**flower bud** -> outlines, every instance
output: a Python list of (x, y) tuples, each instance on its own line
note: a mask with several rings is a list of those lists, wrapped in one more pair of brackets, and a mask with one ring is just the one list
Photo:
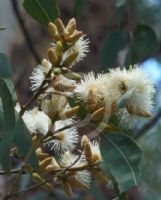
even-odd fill
[(43, 180), (43, 179), (40, 175), (36, 173), (32, 173), (31, 177), (32, 175), (32, 180), (36, 182), (42, 182)]
[(56, 44), (55, 51), (56, 56), (57, 56), (58, 62), (59, 64), (62, 58), (63, 52), (63, 46), (61, 42), (59, 40)]
[(53, 187), (50, 183), (46, 182), (45, 183), (45, 179), (43, 179), (40, 175), (36, 173), (32, 173), (31, 177), (32, 175), (32, 180), (37, 183), (43, 183), (44, 181), (44, 184), (40, 185), (40, 187), (47, 191), (52, 191)]
[(48, 57), (50, 62), (55, 66), (57, 65), (58, 61), (57, 57), (54, 50), (51, 48), (49, 48), (48, 53)]
[(77, 51), (75, 51), (71, 53), (64, 61), (62, 65), (64, 67), (69, 68), (76, 59), (78, 56), (79, 52)]
[(54, 157), (52, 157), (52, 159), (51, 164), (56, 166), (56, 168), (60, 168), (59, 165)]
[(80, 31), (76, 31), (71, 35), (70, 35), (64, 39), (67, 41), (65, 42), (74, 43), (83, 35), (83, 32)]
[(65, 37), (66, 31), (63, 23), (61, 19), (59, 18), (58, 17), (55, 21), (55, 23), (57, 27), (58, 32), (61, 37)]
[(64, 74), (64, 75), (66, 78), (78, 81), (79, 80), (82, 78), (78, 73), (72, 72), (71, 71), (69, 72)]
[(43, 59), (41, 63), (41, 65), (47, 69), (51, 68), (50, 67), (50, 63), (47, 59)]
[(83, 151), (84, 149), (84, 152), (85, 158), (88, 163), (88, 164), (92, 164), (92, 150), (90, 144), (90, 142), (86, 135), (85, 134), (82, 138), (82, 143), (84, 147)]
[(52, 158), (53, 157), (50, 157), (46, 158), (39, 163), (40, 167), (40, 171), (43, 172), (44, 172), (46, 167), (50, 164), (51, 164)]
[(131, 104), (127, 104), (126, 109), (127, 107), (128, 112), (131, 114), (133, 114), (137, 116), (144, 117), (148, 117), (146, 118), (151, 117), (152, 117), (152, 114), (149, 112), (137, 109), (137, 108), (132, 106)]
[(81, 141), (83, 145), (86, 143), (90, 142), (89, 141), (88, 137), (85, 135), (84, 134)]
[(41, 153), (42, 153), (42, 149), (40, 147), (36, 149), (36, 154)]
[(58, 133), (57, 133), (54, 135), (56, 139), (60, 140), (61, 141), (65, 140), (64, 139), (64, 132), (62, 131)]
[(61, 73), (61, 68), (57, 68), (59, 67), (56, 68), (55, 67), (53, 71), (55, 75), (60, 75)]
[(54, 23), (50, 22), (49, 21), (48, 28), (49, 32), (52, 38), (53, 36), (53, 39), (58, 40), (60, 40), (60, 36), (58, 35), (58, 31), (56, 25)]
[(41, 161), (49, 157), (50, 156), (46, 153), (41, 153), (37, 152), (39, 153), (36, 152), (37, 158), (38, 156), (39, 161)]
[(70, 20), (67, 25), (66, 27), (66, 31), (70, 34), (72, 34), (76, 29), (76, 22), (75, 18), (74, 18), (70, 19)]
[(48, 165), (45, 169), (45, 172), (48, 173), (60, 168), (57, 162), (56, 162), (53, 164)]
[(74, 107), (69, 110), (65, 112), (65, 117), (67, 118), (71, 118), (72, 117), (76, 114), (77, 114), (78, 111), (80, 107), (78, 106), (76, 106)]
[(91, 119), (89, 119), (93, 122), (98, 122), (102, 120), (105, 113), (105, 109), (106, 108), (102, 107), (100, 108), (94, 112), (91, 116)]

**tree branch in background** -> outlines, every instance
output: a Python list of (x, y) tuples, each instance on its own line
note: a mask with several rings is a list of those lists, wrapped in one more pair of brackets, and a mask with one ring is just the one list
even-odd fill
[(147, 123), (139, 130), (137, 132), (135, 138), (137, 139), (143, 135), (148, 131), (154, 126), (155, 126), (158, 121), (161, 117), (161, 108), (160, 108), (157, 114)]
[(13, 193), (6, 195), (4, 199), (2, 200), (6, 200), (16, 196), (20, 196), (19, 195), (29, 191), (35, 190), (36, 189), (40, 186), (46, 183), (47, 182), (49, 182), (53, 180), (53, 176), (52, 178), (50, 178), (42, 182), (29, 187), (23, 190)]
[(31, 38), (24, 23), (24, 21), (19, 11), (18, 4), (16, 0), (11, 0), (12, 7), (18, 22), (24, 37), (26, 41), (26, 43), (29, 49), (37, 63), (40, 63), (41, 62), (40, 58), (33, 45), (31, 44), (33, 43)]

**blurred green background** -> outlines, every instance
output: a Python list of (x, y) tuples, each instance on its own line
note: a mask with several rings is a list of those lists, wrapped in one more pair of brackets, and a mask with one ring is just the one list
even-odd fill
[[(161, 106), (161, 94), (160, 90), (161, 80), (161, 0), (94, 0), (67, 0), (69, 1), (59, 0), (58, 2), (61, 13), (61, 17), (65, 23), (72, 17), (77, 18), (78, 29), (86, 33), (90, 40), (90, 53), (88, 57), (74, 68), (75, 71), (82, 72), (94, 71), (99, 72), (107, 72), (109, 68), (113, 68), (119, 66), (128, 66), (132, 64), (140, 64), (154, 82), (157, 90), (155, 98), (154, 115)], [(24, 103), (31, 96), (28, 77), (31, 73), (32, 69), (38, 64), (38, 60), (47, 57), (47, 50), (50, 45), (51, 39), (46, 29), (29, 17), (22, 6), (22, 1), (16, 0), (0, 0), (0, 25), (8, 28), (4, 31), (0, 32), (0, 51), (6, 53), (9, 57), (14, 68), (14, 76), (15, 84), (21, 96), (20, 100)], [(142, 137), (138, 139), (145, 151), (141, 167), (143, 181), (138, 188), (131, 189), (128, 193), (128, 200), (161, 200), (161, 125), (159, 121), (157, 125), (150, 130)], [(102, 186), (94, 183), (89, 191), (83, 192), (77, 191), (72, 198), (76, 200), (82, 199), (93, 200), (110, 200), (114, 197), (109, 186)], [(49, 194), (39, 190), (35, 190), (25, 194), (15, 199), (36, 200), (48, 200), (52, 199), (59, 200), (66, 199), (59, 187), (54, 192)], [(32, 42), (33, 48), (36, 53), (36, 58), (31, 51), (18, 20), (16, 13), (17, 12), (23, 20), (27, 33)], [(25, 175), (20, 182), (19, 190), (29, 186), (29, 177)], [(0, 184), (0, 192), (3, 196), (7, 183), (1, 177)], [(139, 125), (141, 127), (144, 122), (140, 122)]]

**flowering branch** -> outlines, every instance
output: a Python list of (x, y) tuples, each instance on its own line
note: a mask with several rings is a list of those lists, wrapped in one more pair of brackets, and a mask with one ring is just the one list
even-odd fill
[[(47, 175), (54, 177), (54, 183), (60, 184), (68, 197), (71, 197), (73, 188), (84, 189), (88, 189), (92, 178), (93, 177), (100, 182), (106, 185), (110, 181), (108, 177), (101, 168), (100, 164), (104, 164), (108, 168), (110, 165), (103, 160), (109, 157), (100, 153), (99, 138), (112, 147), (114, 151), (118, 153), (118, 157), (126, 166), (128, 161), (128, 166), (125, 168), (130, 171), (124, 177), (129, 177), (128, 181), (130, 186), (137, 182), (130, 173), (135, 162), (136, 167), (139, 163), (141, 151), (133, 139), (125, 134), (120, 134), (121, 139), (117, 140), (113, 138), (105, 140), (108, 135), (97, 134), (98, 141), (94, 136), (92, 141), (86, 134), (79, 141), (79, 130), (78, 128), (93, 124), (95, 129), (90, 135), (95, 135), (95, 133), (107, 132), (122, 132), (131, 130), (135, 125), (135, 120), (139, 117), (147, 118), (152, 116), (150, 112), (153, 104), (152, 97), (155, 91), (152, 82), (147, 78), (142, 69), (138, 66), (132, 67), (128, 70), (124, 68), (111, 69), (108, 73), (102, 74), (96, 74), (93, 72), (88, 73), (82, 78), (79, 74), (72, 72), (72, 67), (78, 62), (84, 59), (89, 50), (89, 41), (84, 34), (76, 29), (76, 20), (71, 18), (66, 27), (59, 17), (55, 21), (48, 24), (48, 28), (53, 41), (48, 51), (48, 59), (43, 59), (41, 64), (34, 69), (30, 77), (31, 85), (31, 90), (35, 92), (29, 101), (20, 109), (18, 104), (15, 109), (19, 112), (31, 135), (33, 145), (30, 150), (24, 161), (24, 166), (19, 170), (12, 170), (13, 174), (18, 173), (20, 178), (22, 173), (27, 173), (31, 175), (32, 180), (38, 184), (47, 180), (43, 178)], [(37, 173), (27, 161), (33, 151), (35, 151), (41, 173)], [(132, 148), (131, 152), (135, 152), (137, 155), (127, 155), (123, 146), (122, 138), (131, 144), (128, 148)], [(48, 182), (45, 182), (41, 187), (48, 191), (53, 191), (53, 185)], [(119, 182), (118, 187), (123, 188), (127, 183)], [(37, 106), (32, 109), (29, 109), (36, 100)], [(44, 146), (49, 149), (50, 153), (44, 152)], [(116, 160), (113, 161), (114, 167), (116, 168)], [(116, 143), (121, 143), (121, 148)], [(50, 155), (54, 150), (54, 156)], [(117, 173), (113, 175), (117, 177), (119, 173)], [(56, 159), (56, 155), (60, 158)], [(112, 170), (115, 173), (117, 170)], [(109, 161), (112, 162), (113, 158)], [(77, 151), (73, 151), (77, 148)], [(135, 174), (135, 170), (132, 174)]]

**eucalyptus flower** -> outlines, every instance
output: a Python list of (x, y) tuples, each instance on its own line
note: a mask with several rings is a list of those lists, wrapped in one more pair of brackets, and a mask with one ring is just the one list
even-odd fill
[[(76, 146), (78, 142), (78, 132), (76, 128), (77, 127), (71, 127), (59, 132), (54, 135), (56, 137), (47, 144), (50, 146), (51, 150), (53, 149), (57, 152), (59, 152), (72, 151)], [(52, 131), (54, 131), (53, 132), (65, 127), (74, 123), (74, 120), (70, 119), (65, 119), (67, 120), (59, 120), (54, 123), (54, 127)]]
[(42, 62), (42, 64), (37, 66), (37, 67), (33, 69), (31, 76), (29, 77), (31, 84), (30, 90), (31, 89), (33, 91), (37, 90), (40, 86), (44, 80), (45, 79), (45, 75), (47, 74), (51, 67), (52, 66), (50, 62), (45, 59)]

